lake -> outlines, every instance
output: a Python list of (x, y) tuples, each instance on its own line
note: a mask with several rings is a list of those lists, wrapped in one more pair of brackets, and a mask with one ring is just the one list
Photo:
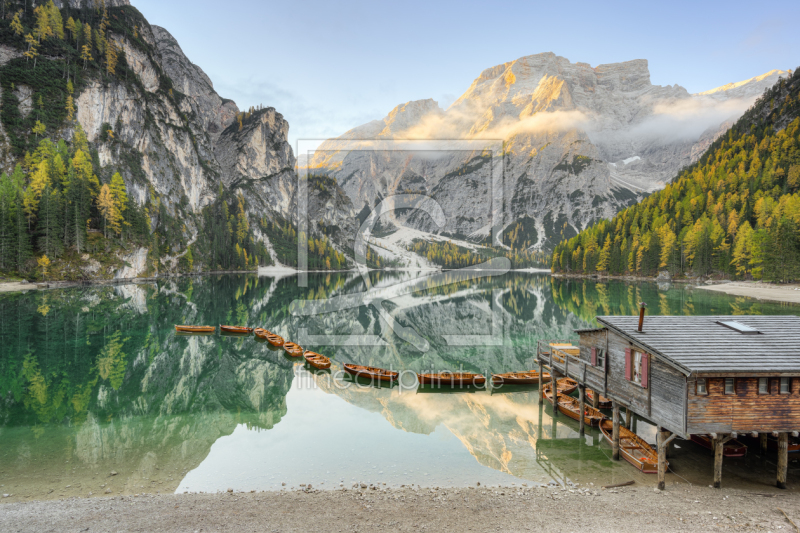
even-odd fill
[[(488, 374), (534, 368), (537, 340), (576, 338), (572, 330), (593, 325), (595, 315), (637, 314), (639, 301), (648, 302), (648, 314), (798, 314), (797, 306), (763, 302), (675, 285), (556, 279), (545, 274), (468, 272), (443, 273), (372, 272), (366, 280), (355, 273), (309, 274), (306, 284), (294, 276), (279, 278), (246, 274), (181, 278), (154, 283), (39, 291), (0, 295), (0, 493), (12, 495), (5, 501), (90, 495), (298, 489), (303, 483), (330, 490), (354, 484), (444, 486), (534, 484), (607, 484), (631, 479), (653, 484), (653, 476), (641, 475), (625, 462), (611, 462), (611, 448), (594, 428), (579, 439), (577, 423), (564, 416), (553, 417), (549, 402), (539, 406), (537, 388), (470, 389), (451, 392), (419, 390), (410, 379), (390, 388), (355, 382), (340, 371), (345, 362), (412, 372), (458, 370)], [(177, 335), (174, 324), (260, 326), (333, 359), (331, 372), (315, 371), (253, 336)], [(690, 442), (679, 441), (671, 461), (675, 481), (709, 484), (712, 476), (711, 452)], [(758, 456), (755, 445), (745, 459), (726, 459), (723, 484), (774, 485), (773, 459)], [(655, 428), (645, 420), (634, 419), (635, 431), (655, 443)]]

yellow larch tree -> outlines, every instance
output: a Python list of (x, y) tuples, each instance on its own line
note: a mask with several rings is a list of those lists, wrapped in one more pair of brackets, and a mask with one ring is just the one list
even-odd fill
[(108, 40), (106, 46), (106, 57), (107, 73), (110, 75), (114, 75), (116, 66), (118, 61), (118, 54), (116, 46), (113, 40)]

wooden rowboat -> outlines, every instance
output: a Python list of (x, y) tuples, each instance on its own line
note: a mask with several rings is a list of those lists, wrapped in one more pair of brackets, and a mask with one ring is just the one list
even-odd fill
[[(492, 374), (492, 385), (496, 386), (503, 385), (531, 385), (538, 384), (539, 380), (539, 371), (524, 371), (522, 372), (514, 372), (499, 374)], [(548, 380), (550, 379), (550, 373), (543, 373), (543, 379)]]
[[(580, 401), (570, 396), (558, 394), (558, 408), (560, 412), (575, 420), (580, 420)], [(595, 427), (599, 426), (600, 422), (606, 418), (604, 414), (588, 405), (584, 405), (584, 424)], [(552, 392), (547, 389), (544, 396), (553, 404)]]
[[(620, 435), (620, 454), (631, 464), (644, 473), (650, 474), (658, 472), (658, 456), (653, 447), (637, 435), (622, 425), (619, 426)], [(609, 443), (613, 443), (613, 422), (607, 418), (600, 422), (599, 428)]]
[[(747, 446), (734, 438), (723, 445), (723, 456), (728, 457), (742, 457), (746, 455), (747, 451)], [(706, 435), (691, 435), (691, 440), (696, 443), (710, 450), (714, 450), (712, 437)]]
[(395, 371), (390, 371), (378, 368), (351, 364), (344, 364), (343, 367), (346, 372), (356, 377), (371, 379), (375, 379), (389, 382), (397, 380), (399, 373)]
[(284, 349), (291, 357), (298, 357), (302, 356), (304, 352), (303, 348), (296, 344), (292, 342), (287, 341), (282, 344)]
[(256, 328), (252, 331), (257, 338), (265, 340), (267, 339), (267, 336), (271, 334), (270, 332), (262, 328)]
[(485, 385), (486, 379), (483, 375), (471, 373), (459, 372), (446, 372), (427, 374), (417, 374), (420, 385), (434, 385), (439, 386), (462, 387), (471, 385), (478, 386)]
[[(788, 441), (788, 452), (793, 453), (800, 452), (800, 438), (793, 437), (789, 434)], [(778, 438), (770, 435), (768, 437), (768, 449), (774, 450), (778, 450)]]
[(250, 334), (253, 330), (253, 328), (238, 326), (219, 325), (222, 332), (238, 334)]
[[(599, 394), (598, 408), (605, 409), (612, 409), (612, 401), (609, 399)], [(594, 395), (594, 391), (587, 389), (586, 394), (589, 403), (593, 403)]]
[(174, 325), (177, 332), (202, 333), (212, 333), (216, 331), (216, 328), (213, 326), (204, 326), (182, 325)]
[[(557, 381), (557, 391), (559, 395), (569, 395), (573, 393), (578, 387), (578, 383), (570, 378), (563, 378), (558, 380)], [(550, 390), (552, 382), (550, 382), (543, 386), (543, 392), (546, 394), (548, 390)]]
[(329, 358), (318, 353), (311, 351), (306, 351), (303, 355), (307, 363), (315, 368), (322, 370), (331, 368), (331, 362)]
[(284, 344), (284, 339), (281, 337), (277, 335), (272, 333), (267, 333), (266, 338), (271, 345), (278, 347), (282, 347)]

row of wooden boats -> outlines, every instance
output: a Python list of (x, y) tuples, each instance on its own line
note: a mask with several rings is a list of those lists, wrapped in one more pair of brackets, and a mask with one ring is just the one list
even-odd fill
[[(597, 408), (593, 407), (595, 391), (586, 390), (587, 399), (582, 413), (578, 399), (570, 396), (578, 388), (578, 382), (569, 378), (563, 378), (556, 381), (555, 401), (549, 374), (543, 372), (542, 379), (548, 382), (543, 386), (544, 396), (558, 411), (575, 420), (580, 420), (582, 416), (586, 425), (598, 428), (610, 444), (613, 438), (613, 422), (598, 409), (612, 408), (612, 401), (599, 394)], [(308, 350), (263, 328), (253, 328), (238, 326), (220, 325), (220, 331), (228, 334), (241, 335), (253, 334), (258, 338), (267, 341), (275, 347), (281, 347), (292, 357), (303, 357), (310, 366), (320, 370), (331, 368), (331, 360), (324, 355)], [(620, 424), (620, 455), (643, 473), (657, 473), (657, 453), (653, 446), (624, 426)], [(446, 371), (437, 373), (417, 373), (419, 385), (427, 386), (452, 387), (484, 386), (487, 380), (482, 374)], [(344, 372), (354, 377), (390, 383), (398, 380), (400, 372), (374, 367), (343, 363)], [(497, 374), (492, 374), (491, 382), (494, 387), (505, 385), (534, 385), (539, 383), (539, 371), (523, 371)], [(738, 441), (732, 440), (724, 445), (724, 456), (739, 457), (746, 454), (747, 447)], [(175, 325), (176, 331), (184, 333), (213, 333), (217, 329), (212, 326), (197, 326)], [(704, 435), (692, 435), (692, 441), (713, 450), (712, 438)], [(566, 350), (576, 347), (563, 345), (559, 349)]]

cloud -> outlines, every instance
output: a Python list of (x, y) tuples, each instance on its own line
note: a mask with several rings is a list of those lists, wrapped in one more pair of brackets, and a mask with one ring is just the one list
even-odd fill
[(709, 97), (700, 96), (684, 99), (673, 100), (668, 102), (659, 102), (654, 105), (652, 114), (625, 132), (629, 137), (651, 140), (657, 139), (663, 142), (685, 141), (698, 139), (710, 128), (716, 129), (727, 120), (741, 116), (754, 102), (755, 97), (720, 100)]

